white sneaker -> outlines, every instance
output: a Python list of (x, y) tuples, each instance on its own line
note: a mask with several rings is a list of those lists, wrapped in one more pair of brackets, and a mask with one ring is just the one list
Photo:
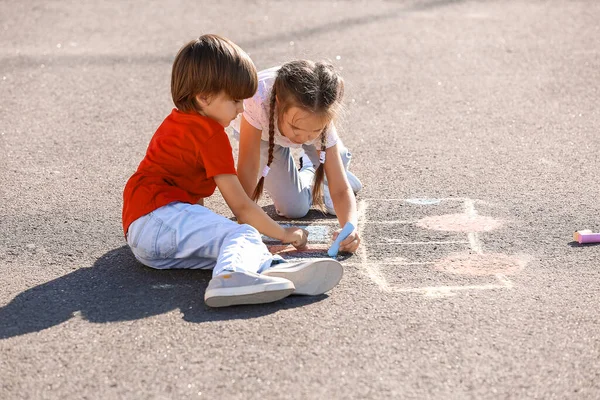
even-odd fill
[(233, 272), (216, 276), (211, 279), (205, 293), (204, 299), (206, 304), (211, 307), (223, 307), (242, 304), (257, 304), (273, 302), (285, 298), (294, 292), (295, 288), (293, 283), (286, 279), (273, 276), (266, 276), (249, 272)]
[[(331, 197), (327, 182), (324, 183), (323, 190), (323, 200), (325, 208), (326, 213), (332, 215), (336, 215), (336, 214)], [(353, 174), (349, 171), (346, 171), (347, 176), (350, 186), (353, 191), (355, 195), (362, 189), (362, 184), (358, 178)]]
[(336, 214), (333, 203), (328, 186), (327, 184), (323, 185), (323, 200), (325, 211), (327, 214), (334, 215), (335, 217)]
[(361, 182), (352, 172), (348, 171), (346, 171), (347, 178), (349, 182), (351, 188), (355, 195), (359, 192), (362, 188), (363, 187)]
[(317, 295), (322, 294), (330, 290), (339, 283), (343, 275), (343, 267), (338, 261), (328, 258), (321, 258), (319, 259), (305, 260), (298, 262), (294, 262), (280, 263), (265, 271), (261, 274), (273, 277), (284, 278), (293, 282), (295, 289), (294, 294), (303, 295)]
[[(356, 195), (363, 187), (361, 181), (350, 171), (346, 170), (346, 174), (351, 188)], [(314, 166), (310, 159), (302, 149), (300, 156), (300, 170), (308, 168), (313, 168)]]

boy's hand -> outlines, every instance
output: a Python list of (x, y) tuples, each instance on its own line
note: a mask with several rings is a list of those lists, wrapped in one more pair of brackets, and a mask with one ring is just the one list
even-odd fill
[[(340, 244), (339, 251), (343, 252), (347, 252), (354, 253), (357, 249), (359, 245), (361, 240), (358, 233), (356, 229), (349, 235)], [(333, 234), (333, 242), (337, 238), (342, 229), (337, 229)]]
[(301, 250), (306, 247), (308, 236), (308, 231), (300, 228), (294, 227), (288, 227), (284, 228), (285, 234), (284, 239), (281, 241), (284, 243), (289, 243), (293, 245), (296, 249)]

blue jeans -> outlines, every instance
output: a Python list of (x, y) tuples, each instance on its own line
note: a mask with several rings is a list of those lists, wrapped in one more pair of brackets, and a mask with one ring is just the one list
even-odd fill
[[(308, 168), (298, 171), (292, 156), (290, 148), (274, 145), (273, 150), (273, 160), (270, 167), (271, 168), (264, 182), (264, 188), (269, 194), (279, 215), (289, 218), (302, 218), (307, 214), (312, 204), (312, 189), (315, 173), (315, 168)], [(319, 150), (313, 145), (303, 145), (302, 148), (315, 167), (319, 165)], [(339, 139), (338, 143), (339, 151), (344, 167), (347, 171), (352, 155)], [(269, 143), (261, 140), (260, 172), (267, 163)]]
[(236, 223), (200, 205), (174, 202), (160, 208), (134, 221), (128, 229), (127, 242), (137, 260), (147, 266), (158, 269), (213, 269), (213, 277), (223, 273), (236, 272), (248, 272), (259, 273), (269, 268), (274, 259), (281, 260), (280, 256), (273, 256), (262, 241), (260, 233), (250, 225)]
[[(309, 168), (298, 171), (292, 156), (291, 148), (278, 145), (273, 146), (273, 160), (270, 166), (270, 170), (264, 182), (264, 188), (269, 194), (279, 215), (292, 219), (305, 217), (312, 205), (312, 188), (315, 172), (315, 168)], [(319, 165), (319, 149), (314, 145), (301, 145), (304, 152), (315, 166)], [(353, 156), (338, 137), (338, 146), (340, 157), (346, 171)], [(267, 163), (269, 145), (268, 141), (261, 140), (260, 147), (260, 154), (259, 175)], [(240, 141), (239, 122), (232, 123), (234, 139)]]

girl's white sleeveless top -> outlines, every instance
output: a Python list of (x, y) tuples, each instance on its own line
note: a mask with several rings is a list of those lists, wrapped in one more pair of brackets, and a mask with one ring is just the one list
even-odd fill
[[(271, 92), (279, 66), (258, 72), (258, 87), (257, 91), (253, 97), (244, 100), (244, 109), (243, 116), (254, 127), (262, 131), (261, 139), (268, 142), (269, 138), (269, 115), (270, 109), (269, 105)], [(275, 116), (275, 127), (274, 144), (284, 147), (299, 148), (303, 145), (292, 142), (280, 133), (277, 124), (277, 116)], [(339, 140), (335, 126), (332, 122), (326, 132), (327, 137), (326, 144), (327, 148), (334, 146)], [(239, 139), (241, 116), (239, 116), (230, 124), (234, 131), (234, 135)], [(304, 143), (306, 145), (314, 145), (319, 149), (321, 138), (318, 137), (312, 141)]]

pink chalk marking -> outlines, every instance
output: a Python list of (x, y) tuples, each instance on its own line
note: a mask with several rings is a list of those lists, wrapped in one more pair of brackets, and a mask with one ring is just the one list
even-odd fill
[(460, 213), (426, 217), (416, 222), (416, 225), (422, 228), (441, 231), (466, 232), (479, 232), (490, 231), (501, 226), (503, 222), (487, 216), (471, 215)]
[(271, 245), (267, 246), (269, 250), (272, 254), (277, 254), (282, 256), (297, 255), (301, 255), (309, 253), (320, 253), (327, 252), (329, 246), (326, 244), (311, 244), (307, 248), (300, 251), (291, 245)]
[(462, 252), (451, 254), (445, 258), (438, 261), (433, 265), (434, 269), (446, 273), (478, 276), (500, 274), (509, 275), (517, 273), (523, 269), (527, 261), (521, 258), (498, 253), (477, 254), (466, 252)]

